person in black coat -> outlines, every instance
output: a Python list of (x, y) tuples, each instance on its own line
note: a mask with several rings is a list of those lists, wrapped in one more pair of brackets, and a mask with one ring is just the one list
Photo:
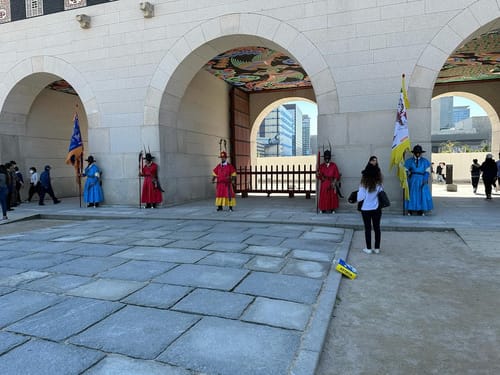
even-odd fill
[(486, 199), (491, 200), (492, 185), (493, 185), (496, 177), (498, 169), (496, 164), (493, 158), (491, 153), (487, 153), (485, 161), (481, 165), (480, 169), (482, 173), (482, 177), (483, 181), (485, 187)]

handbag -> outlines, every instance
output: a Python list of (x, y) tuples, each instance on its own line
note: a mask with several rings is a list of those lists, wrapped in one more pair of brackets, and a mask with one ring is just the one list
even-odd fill
[(383, 190), (381, 190), (377, 195), (378, 197), (379, 205), (381, 208), (385, 208), (390, 206), (390, 201), (385, 191)]
[(357, 201), (357, 198), (358, 190), (356, 190), (351, 193), (348, 198), (348, 202), (353, 204), (356, 203), (357, 203), (357, 210), (360, 211), (363, 203), (363, 199), (362, 201)]

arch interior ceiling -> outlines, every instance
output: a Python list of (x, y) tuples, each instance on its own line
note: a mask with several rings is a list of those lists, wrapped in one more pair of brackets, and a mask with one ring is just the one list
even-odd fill
[(452, 55), (447, 60), (440, 72), (438, 76), (437, 83), (461, 82), (470, 81), (479, 81), (483, 80), (500, 79), (500, 29), (495, 29), (479, 36), (467, 42), (454, 51)]
[[(249, 46), (232, 49), (216, 56), (204, 65), (204, 69), (215, 76), (229, 84), (250, 93), (281, 89), (312, 88), (310, 78), (300, 64), (290, 57), (281, 52), (264, 47)], [(438, 76), (437, 83), (477, 81), (500, 79), (500, 27), (481, 35), (467, 42), (455, 50), (445, 63)], [(74, 95), (78, 95), (74, 89), (63, 79), (49, 84), (47, 88)]]
[(290, 57), (280, 52), (264, 47), (249, 46), (229, 50), (212, 58), (203, 68), (207, 71), (231, 85), (239, 88), (249, 93), (281, 89), (304, 88), (312, 87), (309, 77), (300, 64)]

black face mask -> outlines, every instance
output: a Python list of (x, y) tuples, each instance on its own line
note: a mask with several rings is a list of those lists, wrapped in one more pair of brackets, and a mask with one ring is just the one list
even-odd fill
[(324, 158), (324, 161), (327, 163), (329, 163), (331, 159), (329, 158)]

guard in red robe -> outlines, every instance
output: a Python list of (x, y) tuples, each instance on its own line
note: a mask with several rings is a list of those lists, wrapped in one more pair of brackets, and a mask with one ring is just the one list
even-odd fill
[(319, 210), (320, 209), (322, 213), (334, 213), (334, 210), (338, 208), (339, 202), (336, 185), (340, 178), (340, 174), (337, 165), (333, 162), (331, 162), (331, 151), (326, 150), (323, 157), (325, 162), (320, 165), (318, 172), (318, 177), (320, 181)]
[(145, 208), (156, 208), (158, 204), (162, 202), (162, 190), (158, 178), (158, 165), (152, 161), (154, 157), (149, 153), (146, 153), (145, 158), (145, 163), (142, 167), (141, 174), (144, 178), (141, 197), (141, 202), (146, 204)]
[(235, 183), (236, 175), (236, 168), (227, 161), (227, 154), (224, 150), (220, 154), (221, 162), (213, 169), (212, 178), (212, 182), (216, 182), (216, 195), (215, 204), (217, 207), (217, 211), (222, 211), (224, 206), (228, 206), (231, 212), (236, 204), (235, 195), (233, 187), (233, 183)]

